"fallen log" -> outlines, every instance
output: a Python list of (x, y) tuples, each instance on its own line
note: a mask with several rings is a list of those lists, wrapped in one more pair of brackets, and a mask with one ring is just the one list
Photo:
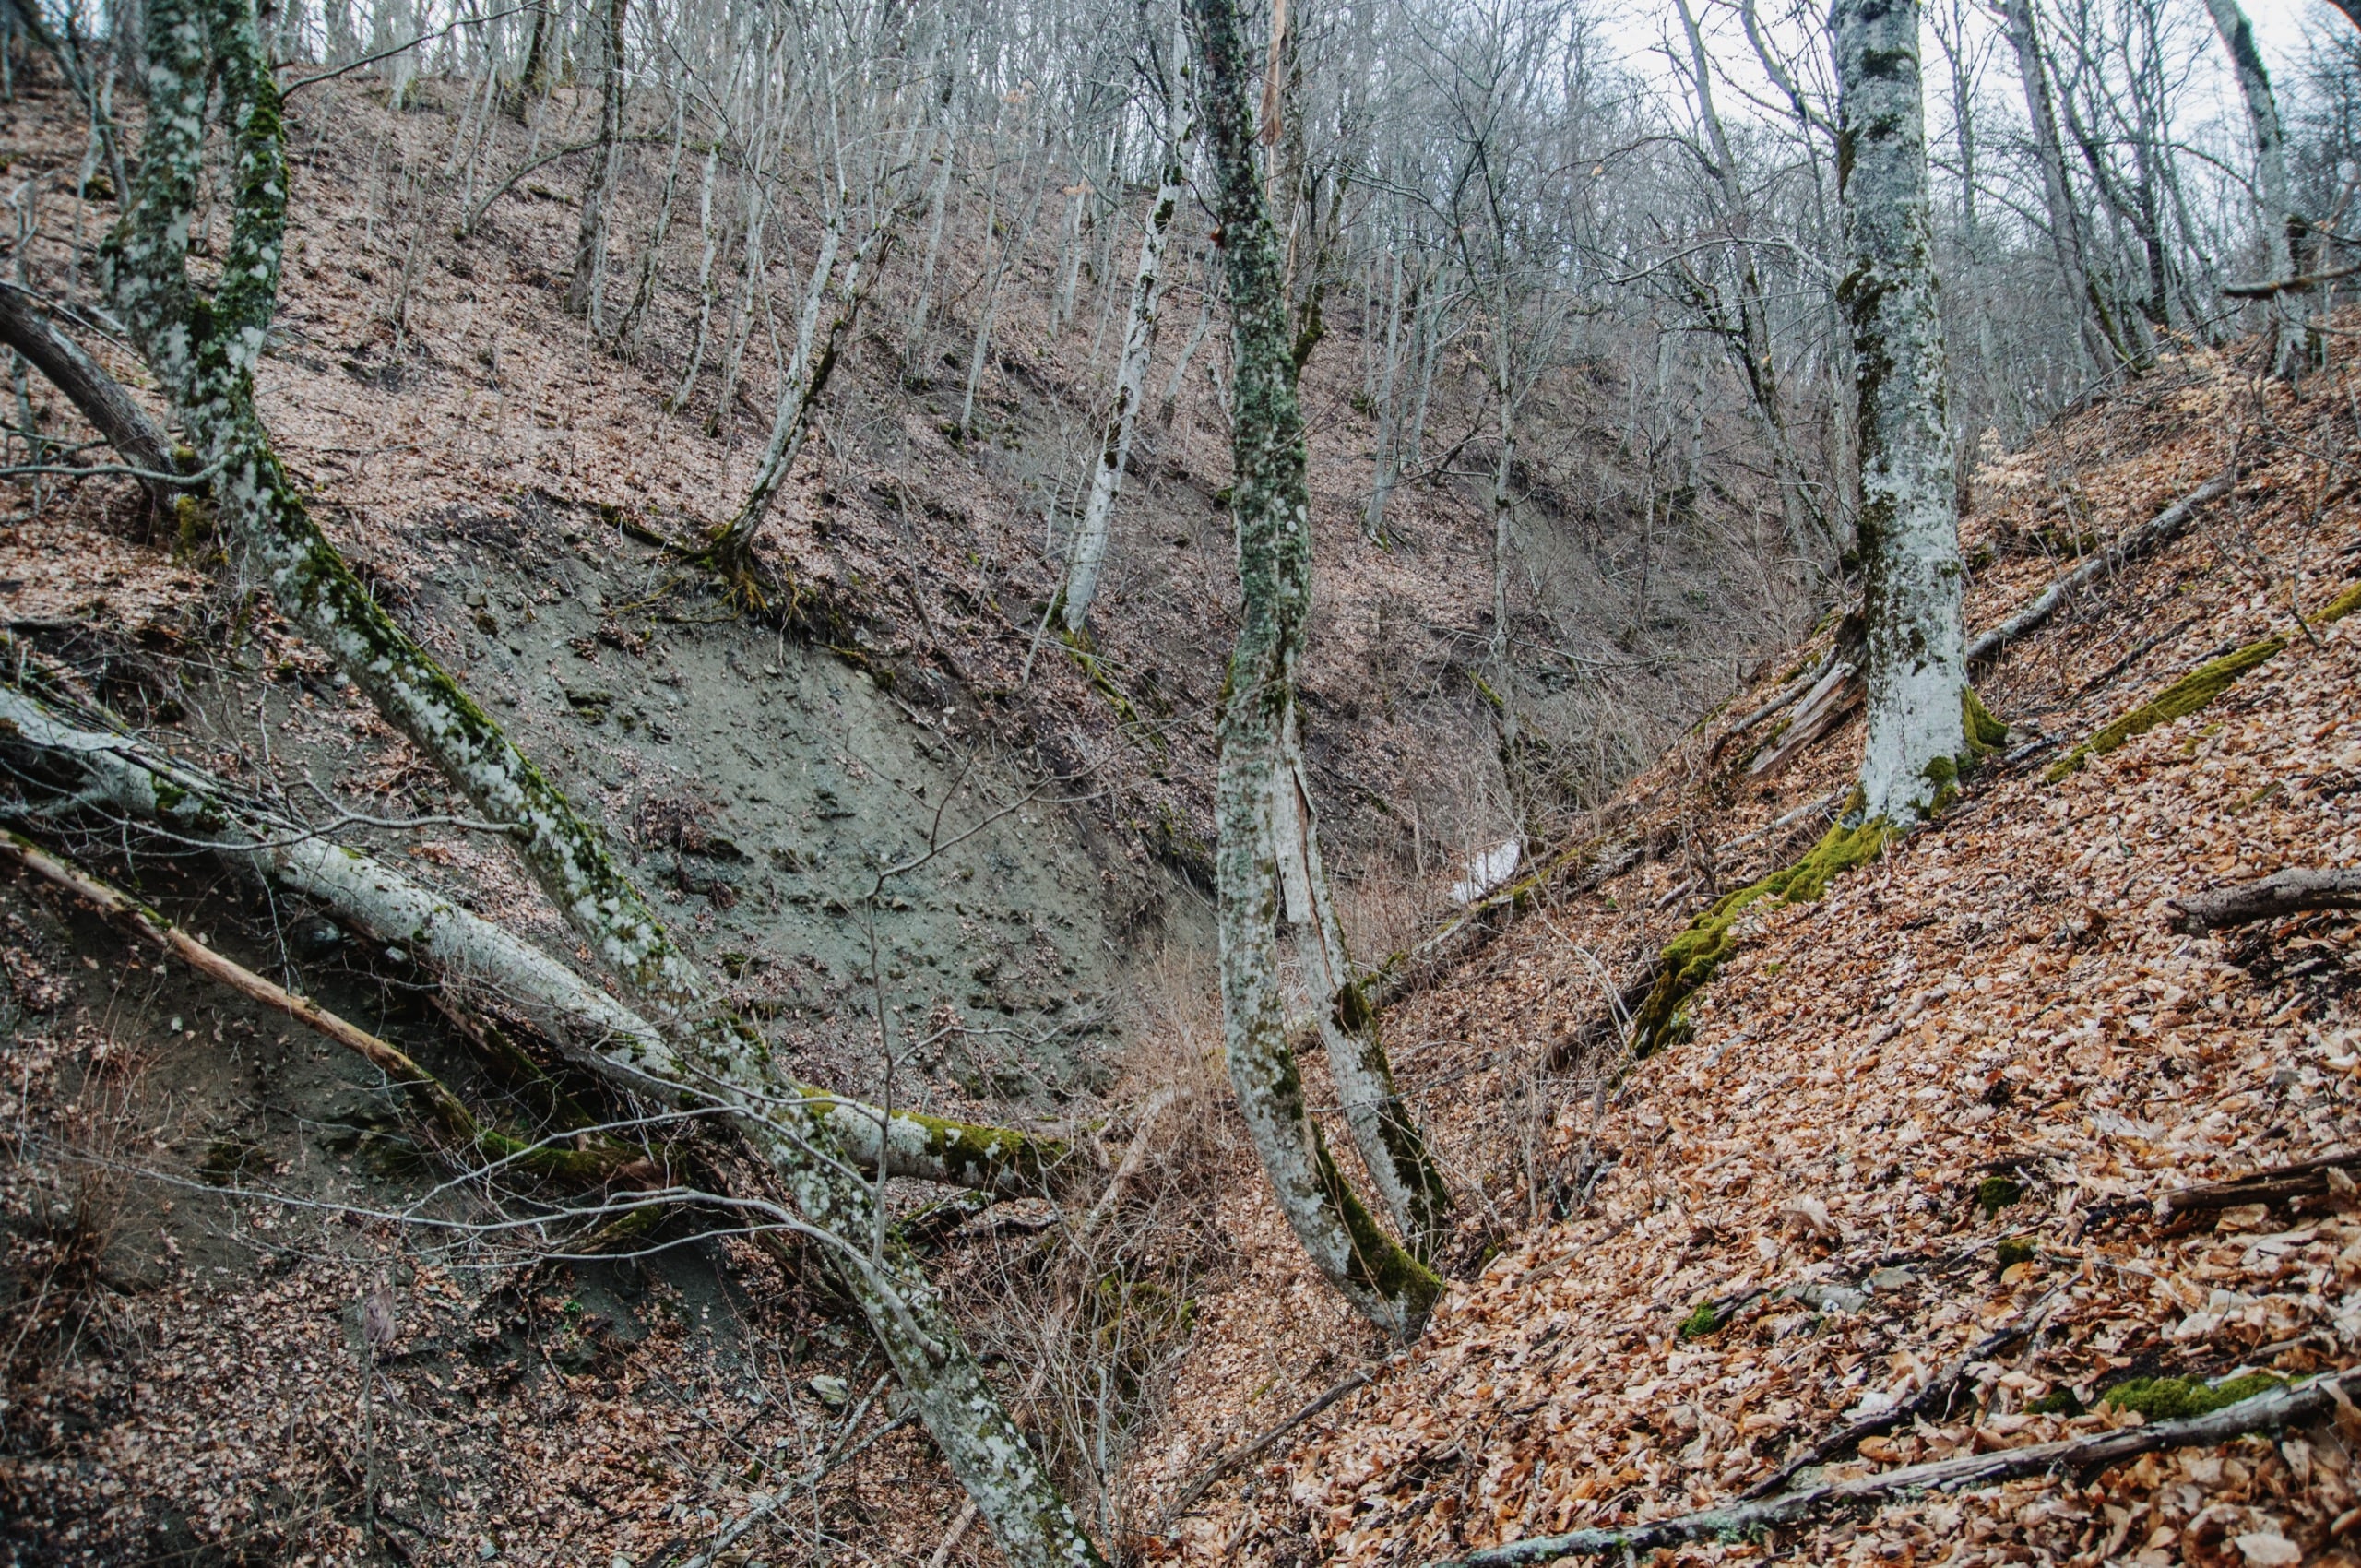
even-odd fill
[(588, 1145), (520, 1139), (481, 1123), (454, 1092), (399, 1049), (312, 1001), (291, 992), (219, 953), (166, 919), (82, 868), (52, 854), (21, 835), (0, 829), (0, 861), (17, 866), (73, 895), (205, 976), (319, 1033), (376, 1066), (445, 1136), (501, 1166), (592, 1186), (620, 1180), (634, 1185), (652, 1185), (663, 1180), (663, 1170), (645, 1150), (611, 1138), (592, 1139)]
[(2361, 1372), (2348, 1370), (2274, 1388), (2203, 1415), (2125, 1427), (2074, 1439), (1944, 1459), (1855, 1478), (1823, 1481), (1765, 1497), (1623, 1527), (1591, 1528), (1510, 1542), (1430, 1564), (1428, 1568), (1522, 1568), (1563, 1557), (1640, 1554), (1699, 1540), (1733, 1538), (1845, 1507), (1873, 1507), (1914, 1494), (1985, 1486), (2030, 1476), (2094, 1471), (2167, 1447), (2208, 1446), (2323, 1418), (2361, 1390)]
[(30, 290), (0, 282), (0, 342), (19, 354), (64, 394), (82, 416), (132, 468), (142, 470), (141, 482), (158, 514), (169, 516), (183, 487), (160, 477), (180, 469), (172, 445), (163, 431), (129, 395), (127, 391), (61, 328), (42, 301)]
[(1748, 776), (1759, 778), (1776, 771), (1805, 747), (1830, 730), (1865, 696), (1868, 686), (1860, 670), (1851, 661), (1840, 660), (1831, 665), (1809, 692), (1796, 703), (1792, 719), (1756, 754), (1747, 766)]
[(2288, 869), (2261, 879), (2206, 892), (2179, 896), (2169, 902), (2175, 930), (2189, 933), (2324, 910), (2361, 909), (2361, 869)]
[[(21, 689), (0, 683), (0, 749), (63, 779), (65, 790), (201, 843), (233, 866), (317, 905), (345, 924), (410, 955), (460, 989), (500, 999), (576, 1061), (635, 1091), (650, 1087), (643, 1071), (632, 1064), (670, 1050), (653, 1024), (534, 945), (385, 863), (279, 816), (243, 791), (130, 735), (99, 729), (97, 718), (67, 718)], [(985, 1189), (1007, 1195), (1052, 1192), (1081, 1159), (1062, 1140), (896, 1110), (891, 1112), (816, 1088), (798, 1087), (846, 1146), (852, 1161), (872, 1171), (884, 1159), (887, 1174)]]
[(2227, 471), (2202, 483), (2149, 520), (2123, 533), (2114, 542), (2060, 577), (2013, 615), (1971, 639), (1965, 658), (1970, 668), (1991, 661), (2005, 647), (2028, 636), (2047, 623), (2071, 595), (2171, 541), (2186, 529), (2202, 506), (2231, 493), (2236, 475)]
[(2361, 1171), (2361, 1150), (2324, 1157), (2249, 1173), (2227, 1182), (2184, 1188), (2160, 1195), (2153, 1202), (2157, 1219), (2260, 1204), (2278, 1205), (2307, 1197), (2324, 1197), (2337, 1194), (2350, 1196), (2356, 1191), (2352, 1171)]

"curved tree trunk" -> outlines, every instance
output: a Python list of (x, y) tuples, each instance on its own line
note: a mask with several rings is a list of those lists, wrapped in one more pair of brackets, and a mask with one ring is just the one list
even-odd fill
[[(120, 312), (203, 454), (223, 465), (215, 490), (226, 533), (291, 622), (330, 652), (356, 683), (487, 818), (508, 825), (526, 865), (600, 960), (652, 1014), (674, 1055), (633, 1051), (630, 1066), (696, 1102), (720, 1107), (773, 1168), (803, 1216), (808, 1234), (835, 1262), (912, 1403), (1014, 1565), (1096, 1564), (1098, 1553), (964, 1344), (940, 1294), (886, 1226), (874, 1187), (850, 1162), (823, 1112), (774, 1072), (761, 1037), (726, 1007), (607, 853), (599, 835), (437, 664), (383, 613), (325, 540), (280, 470), (253, 402), (253, 372), (276, 301), (289, 178), (276, 89), (259, 49), (252, 0), (149, 0), (151, 113), (135, 198), (109, 251), (110, 283)], [(187, 236), (205, 158), (208, 54), (221, 83), (235, 203), (220, 285), (208, 314), (198, 312), (187, 272)]]
[(1282, 1210), (1316, 1266), (1369, 1318), (1401, 1337), (1416, 1335), (1440, 1292), (1440, 1281), (1376, 1222), (1335, 1165), (1311, 1116), (1287, 1036), (1287, 1016), (1279, 972), (1280, 790), (1295, 790), (1287, 742), (1310, 588), (1310, 523), (1303, 434), (1277, 245), (1258, 173), (1248, 91), (1257, 74), (1232, 0), (1188, 0), (1203, 76), (1200, 103), (1214, 162), (1235, 354), (1233, 386), (1233, 511), (1244, 603), (1220, 723), (1216, 789), (1218, 933), (1228, 1068), (1242, 1113)]
[[(2247, 18), (2236, 0), (2206, 0), (2207, 6), (2234, 67), (2255, 144), (2257, 185), (2267, 265), (2272, 281), (2291, 280), (2297, 276), (2289, 234), (2291, 208), (2282, 128), (2270, 79)], [(2269, 296), (2272, 373), (2292, 378), (2301, 368), (2306, 332), (2297, 293), (2284, 289)]]
[(1916, 0), (1836, 0), (1833, 18), (1840, 100), (1841, 199), (1848, 267), (1838, 291), (1852, 331), (1862, 501), (1857, 528), (1865, 570), (1869, 722), (1861, 779), (1865, 817), (1906, 826), (1931, 813), (1956, 775), (1957, 760), (1966, 749), (1963, 706), (1966, 691), (1952, 439), (1945, 407), (1943, 346), (1932, 256)]
[[(115, 380), (59, 327), (38, 297), (22, 288), (0, 282), (0, 344), (15, 350), (67, 397), (86, 421), (110, 443), (125, 464), (155, 475), (169, 474), (178, 468), (169, 438)], [(144, 478), (140, 481), (158, 515), (168, 516), (183, 488), (166, 480)]]

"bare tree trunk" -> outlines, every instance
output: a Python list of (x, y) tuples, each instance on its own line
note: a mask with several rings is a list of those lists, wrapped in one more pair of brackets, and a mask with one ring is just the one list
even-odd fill
[(1248, 91), (1257, 74), (1232, 0), (1188, 0), (1203, 77), (1200, 103), (1214, 164), (1234, 345), (1232, 505), (1244, 604), (1220, 727), (1216, 792), (1218, 928), (1228, 1067), (1242, 1114), (1282, 1210), (1314, 1265), (1369, 1318), (1401, 1337), (1417, 1334), (1440, 1292), (1440, 1280), (1380, 1227), (1335, 1163), (1309, 1111), (1290, 1047), (1278, 963), (1279, 790), (1294, 787), (1286, 743), (1310, 589), (1310, 522), (1303, 434), (1277, 244), (1257, 169)]
[(1068, 636), (1080, 636), (1097, 594), (1107, 554), (1112, 513), (1135, 430), (1146, 376), (1155, 345), (1163, 290), (1163, 260), (1170, 225), (1186, 193), (1186, 149), (1192, 134), (1178, 69), (1171, 73), (1162, 181), (1146, 218), (1115, 383), (1114, 402), (1105, 427), (1088, 495), (1077, 529), (1062, 615)]
[[(168, 475), (178, 469), (171, 441), (123, 387), (59, 327), (35, 295), (14, 285), (0, 284), (0, 343), (17, 352), (63, 392), (89, 424), (113, 445), (125, 463), (149, 475)], [(157, 515), (168, 517), (183, 488), (162, 478), (142, 478), (141, 482)]]
[[(216, 503), (235, 548), (291, 623), (326, 648), (384, 715), (445, 774), (483, 817), (507, 825), (526, 866), (604, 965), (650, 1010), (686, 1072), (668, 1077), (664, 1058), (645, 1054), (628, 1064), (666, 1087), (722, 1107), (777, 1174), (802, 1215), (801, 1230), (836, 1264), (910, 1399), (1014, 1564), (1041, 1568), (1102, 1561), (966, 1348), (940, 1294), (886, 1228), (872, 1183), (852, 1166), (822, 1112), (778, 1078), (758, 1033), (730, 1012), (608, 854), (601, 837), (430, 657), (390, 621), (323, 537), (277, 461), (254, 404), (253, 374), (274, 310), (286, 216), (287, 172), (277, 90), (259, 48), (252, 0), (149, 0), (151, 113), (136, 192), (109, 260), (114, 303), (203, 454), (221, 463)], [(209, 54), (222, 85), (221, 116), (230, 134), (235, 204), (221, 282), (208, 312), (199, 313), (187, 268), (189, 221), (204, 170)]]
[[(2282, 130), (2272, 86), (2247, 18), (2236, 0), (2206, 0), (2207, 6), (2232, 62), (2255, 143), (2257, 183), (2266, 260), (2272, 281), (2291, 279), (2297, 276), (2289, 234), (2292, 217)], [(2268, 306), (2272, 335), (2272, 362), (2274, 374), (2293, 378), (2302, 364), (2306, 340), (2301, 307), (2294, 291), (2281, 291), (2271, 295)]]
[(2054, 249), (2070, 291), (2088, 312), (2081, 316), (2095, 345), (2086, 345), (2104, 370), (2126, 357), (2111, 313), (2089, 274), (2082, 222), (2067, 173), (2047, 71), (2030, 0), (1999, 0), (1999, 18), (2016, 56), (2043, 181), (2045, 205)]
[(1858, 531), (1864, 564), (1869, 715), (1861, 779), (1864, 818), (1907, 826), (1934, 811), (1952, 784), (1966, 745), (1963, 706), (1966, 692), (1952, 441), (1945, 407), (1943, 348), (1932, 255), (1916, 0), (1837, 0), (1833, 12), (1842, 144), (1849, 148), (1841, 190), (1848, 269), (1838, 288), (1853, 340), (1862, 494)]
[(771, 502), (806, 444), (817, 409), (848, 336), (880, 270), (902, 208), (889, 198), (839, 277), (836, 272), (848, 196), (838, 192), (814, 260), (792, 356), (780, 382), (780, 393), (765, 453), (745, 501), (708, 546), (707, 555), (727, 571), (742, 572), (750, 564), (753, 538), (767, 516)]
[(627, 0), (606, 0), (601, 15), (601, 109), (597, 148), (591, 176), (585, 188), (568, 308), (587, 316), (594, 338), (602, 336), (603, 285), (609, 237), (608, 207), (616, 185), (621, 154), (621, 125), (624, 104), (624, 29)]

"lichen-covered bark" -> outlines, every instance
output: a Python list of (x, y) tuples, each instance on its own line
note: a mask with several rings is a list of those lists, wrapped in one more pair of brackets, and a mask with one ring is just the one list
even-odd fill
[(1076, 532), (1062, 610), (1063, 624), (1070, 636), (1082, 634), (1104, 569), (1113, 508), (1135, 430), (1147, 372), (1155, 345), (1164, 283), (1163, 262), (1170, 225), (1186, 193), (1185, 152), (1190, 137), (1177, 48), (1170, 88), (1162, 182), (1146, 217), (1114, 386), (1114, 404), (1107, 422), (1090, 489)]
[(1929, 227), (1916, 0), (1839, 0), (1833, 10), (1840, 109), (1838, 167), (1848, 267), (1838, 292), (1853, 335), (1861, 497), (1858, 529), (1865, 575), (1869, 720), (1861, 780), (1866, 817), (1908, 826), (1928, 814), (1943, 781), (1936, 776), (1964, 751), (1961, 714), (1965, 680), (1961, 600), (1964, 574), (1957, 540), (1952, 445), (1945, 410), (1944, 357)]
[(1200, 108), (1216, 175), (1216, 199), (1234, 343), (1232, 504), (1244, 604), (1226, 683), (1216, 785), (1218, 937), (1228, 1068), (1242, 1114), (1283, 1212), (1315, 1265), (1370, 1319), (1405, 1338), (1418, 1331), (1441, 1289), (1438, 1278), (1378, 1225), (1334, 1164), (1309, 1111), (1287, 1035), (1278, 959), (1279, 895), (1278, 790), (1295, 787), (1286, 742), (1310, 592), (1310, 523), (1303, 434), (1275, 238), (1264, 200), (1247, 93), (1256, 73), (1232, 0), (1188, 0), (1201, 68)]
[[(918, 1263), (878, 1220), (873, 1187), (848, 1160), (825, 1111), (774, 1074), (759, 1034), (730, 1014), (571, 805), (458, 686), (373, 602), (320, 533), (276, 461), (254, 405), (253, 372), (275, 303), (288, 190), (278, 96), (256, 35), (253, 0), (148, 0), (150, 116), (136, 196), (107, 251), (112, 291), (136, 344), (178, 408), (199, 455), (220, 464), (216, 504), (237, 554), (294, 624), (327, 649), (384, 715), (436, 763), (484, 816), (506, 825), (528, 867), (602, 962), (651, 1013), (673, 1056), (640, 1055), (633, 1066), (726, 1113), (769, 1162), (842, 1275), (910, 1399), (1014, 1564), (1097, 1563), (1099, 1554), (982, 1375)], [(232, 220), (219, 288), (208, 303), (189, 285), (185, 258), (207, 132), (208, 43), (231, 156)]]
[[(2248, 18), (2236, 0), (2206, 0), (2207, 7), (2233, 65), (2255, 145), (2258, 196), (2267, 266), (2272, 281), (2289, 280), (2297, 276), (2288, 231), (2292, 214), (2282, 129), (2272, 85)], [(2306, 335), (2296, 292), (2281, 290), (2268, 297), (2274, 372), (2293, 376), (2301, 365)]]

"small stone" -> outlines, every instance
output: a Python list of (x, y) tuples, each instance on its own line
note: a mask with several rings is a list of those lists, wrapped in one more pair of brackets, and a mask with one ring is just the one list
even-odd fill
[(849, 1390), (844, 1379), (831, 1375), (824, 1374), (812, 1377), (806, 1385), (810, 1393), (826, 1408), (836, 1410), (844, 1408), (848, 1401)]
[(1897, 1290), (1916, 1282), (1916, 1277), (1909, 1269), (1899, 1267), (1884, 1267), (1872, 1272), (1864, 1282), (1872, 1289), (1880, 1292)]
[(616, 1552), (611, 1557), (608, 1568), (635, 1568), (630, 1557), (621, 1552)]
[(486, 1562), (493, 1561), (498, 1555), (498, 1549), (492, 1537), (484, 1536), (479, 1538), (477, 1552), (480, 1559)]

